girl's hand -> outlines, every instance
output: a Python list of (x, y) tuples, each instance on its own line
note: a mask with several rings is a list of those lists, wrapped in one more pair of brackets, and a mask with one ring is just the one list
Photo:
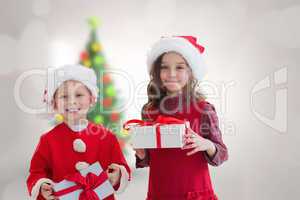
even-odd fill
[(207, 152), (209, 155), (210, 156), (214, 155), (216, 148), (214, 144), (209, 140), (202, 137), (193, 131), (192, 129), (188, 128), (188, 133), (184, 135), (184, 141), (185, 145), (184, 145), (183, 149), (194, 149), (186, 154), (189, 156), (195, 154), (196, 152), (203, 151), (207, 151)]
[(108, 168), (107, 170), (108, 178), (110, 182), (112, 185), (113, 186), (117, 185), (120, 182), (121, 172), (120, 166), (117, 164), (112, 163)]
[(58, 200), (58, 198), (53, 195), (53, 187), (52, 185), (47, 183), (43, 183), (41, 186), (41, 188), (40, 192), (43, 198), (47, 200)]
[(136, 153), (137, 156), (142, 160), (145, 158), (146, 154), (144, 149), (134, 149)]

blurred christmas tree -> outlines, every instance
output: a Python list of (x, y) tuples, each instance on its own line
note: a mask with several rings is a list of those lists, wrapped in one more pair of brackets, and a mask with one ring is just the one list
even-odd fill
[(119, 101), (116, 95), (117, 93), (115, 86), (111, 77), (107, 70), (108, 65), (107, 64), (103, 52), (102, 46), (98, 40), (97, 33), (97, 29), (99, 26), (99, 20), (95, 17), (91, 17), (88, 21), (91, 30), (90, 34), (90, 38), (86, 46), (86, 50), (83, 51), (80, 56), (80, 64), (95, 70), (97, 77), (97, 85), (99, 89), (99, 93), (96, 105), (91, 109), (88, 115), (88, 119), (96, 124), (101, 124), (110, 129), (115, 133), (119, 140), (122, 150), (124, 146), (127, 139), (128, 139), (128, 135), (126, 131), (122, 129), (121, 121), (122, 117), (122, 113), (116, 111), (116, 106), (118, 105)]

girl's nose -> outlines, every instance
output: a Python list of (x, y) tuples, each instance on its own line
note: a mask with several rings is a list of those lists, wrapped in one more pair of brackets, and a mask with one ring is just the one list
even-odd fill
[(171, 76), (169, 77), (176, 77), (176, 69), (170, 69), (169, 75)]

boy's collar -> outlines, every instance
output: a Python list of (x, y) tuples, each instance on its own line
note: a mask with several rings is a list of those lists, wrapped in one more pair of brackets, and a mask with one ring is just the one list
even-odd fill
[(88, 120), (79, 120), (81, 121), (77, 124), (67, 124), (66, 122), (66, 124), (72, 131), (76, 132), (80, 132), (85, 129), (87, 128), (88, 124)]

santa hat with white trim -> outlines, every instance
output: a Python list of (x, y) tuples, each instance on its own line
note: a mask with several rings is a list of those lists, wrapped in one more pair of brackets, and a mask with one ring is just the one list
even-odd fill
[(204, 62), (203, 57), (204, 47), (198, 44), (197, 42), (197, 38), (196, 38), (192, 36), (174, 36), (170, 37), (163, 37), (158, 41), (154, 44), (148, 53), (147, 58), (147, 64), (149, 73), (150, 73), (154, 63), (158, 57), (165, 53), (171, 52), (175, 52), (180, 54), (185, 59), (189, 66), (191, 68), (194, 75), (198, 80), (202, 80), (204, 76), (206, 73), (206, 66)]
[(93, 95), (96, 99), (98, 95), (97, 80), (96, 75), (93, 69), (88, 68), (81, 65), (75, 64), (77, 65), (67, 65), (57, 68), (49, 68), (48, 70), (47, 77), (47, 81), (46, 88), (44, 92), (44, 102), (50, 105), (54, 97), (55, 91), (60, 87), (62, 83), (69, 80), (73, 80), (78, 81), (85, 85), (90, 91), (92, 95)]

